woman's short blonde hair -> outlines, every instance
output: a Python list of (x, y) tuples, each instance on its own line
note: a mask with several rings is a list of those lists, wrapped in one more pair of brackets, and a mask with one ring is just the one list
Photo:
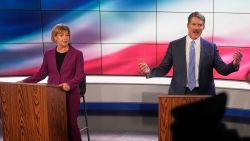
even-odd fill
[(63, 33), (68, 32), (68, 33), (70, 37), (70, 30), (68, 26), (64, 24), (56, 24), (52, 29), (51, 36), (51, 40), (54, 42), (56, 42), (54, 38), (56, 36), (58, 35), (56, 34), (60, 34)]

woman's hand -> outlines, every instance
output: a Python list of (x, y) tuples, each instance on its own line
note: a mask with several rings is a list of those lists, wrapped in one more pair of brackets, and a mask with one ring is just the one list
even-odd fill
[(61, 90), (68, 91), (70, 90), (70, 85), (69, 87), (68, 83), (63, 83), (59, 84), (59, 88), (60, 87), (63, 89)]

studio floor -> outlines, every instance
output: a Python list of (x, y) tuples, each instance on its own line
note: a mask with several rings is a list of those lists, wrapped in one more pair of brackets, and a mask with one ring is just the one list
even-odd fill
[[(128, 115), (130, 116), (118, 115), (103, 115), (101, 116), (88, 116), (89, 118), (89, 123), (90, 135), (91, 141), (158, 141), (158, 117), (156, 116), (134, 116)], [(235, 129), (241, 137), (250, 137), (250, 124), (249, 122), (244, 120), (245, 119), (232, 119), (234, 120), (228, 119), (224, 119), (223, 121), (228, 129)], [(84, 120), (83, 116), (80, 116), (79, 121), (79, 126), (82, 127), (84, 126)], [(87, 137), (85, 133), (86, 132), (82, 132), (82, 139), (83, 141), (87, 141)]]
[[(158, 118), (159, 117), (155, 116), (129, 115), (105, 115), (101, 114), (103, 115), (88, 115), (88, 119), (90, 135), (90, 140), (93, 141), (157, 141), (158, 139), (158, 124), (157, 120)], [(235, 129), (241, 137), (250, 137), (250, 122), (243, 122), (245, 121), (240, 119), (237, 121), (238, 120), (231, 121), (233, 120), (224, 119), (224, 122), (229, 129)], [(78, 119), (79, 127), (79, 128), (83, 128), (85, 126), (84, 115), (81, 114)], [(86, 131), (81, 131), (82, 137), (82, 141), (87, 141), (87, 138)], [(3, 139), (2, 135), (3, 137), (2, 128), (1, 130), (0, 137), (0, 141), (4, 140)]]
[[(89, 125), (90, 137), (91, 141), (156, 141), (158, 140), (157, 123), (157, 118), (154, 116), (139, 116), (127, 115), (129, 116), (123, 115), (89, 115), (88, 117)], [(81, 128), (85, 125), (84, 116), (81, 115), (79, 119), (79, 128)], [(85, 131), (82, 131), (82, 139), (83, 141), (87, 141), (87, 136)]]

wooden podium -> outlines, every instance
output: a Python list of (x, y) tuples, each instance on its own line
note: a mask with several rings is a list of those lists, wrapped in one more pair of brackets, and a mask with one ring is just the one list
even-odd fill
[(171, 134), (172, 136), (170, 127), (174, 120), (171, 114), (171, 110), (175, 108), (176, 107), (190, 103), (201, 100), (207, 98), (208, 98), (208, 96), (200, 95), (166, 95), (164, 96), (159, 96), (158, 99), (159, 104), (158, 111), (158, 132), (159, 136), (158, 137), (158, 141), (172, 141)]
[(0, 103), (1, 117), (3, 128), (3, 135), (4, 141), (68, 141), (67, 125), (66, 102), (66, 94), (57, 87), (52, 85), (40, 84), (16, 83), (10, 83), (0, 82)]

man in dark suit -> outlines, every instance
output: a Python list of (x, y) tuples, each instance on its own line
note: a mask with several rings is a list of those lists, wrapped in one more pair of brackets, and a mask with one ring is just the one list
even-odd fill
[(213, 68), (215, 68), (219, 73), (223, 75), (227, 75), (238, 70), (242, 55), (240, 50), (237, 50), (233, 56), (233, 61), (228, 64), (224, 63), (220, 56), (218, 51), (216, 45), (207, 41), (200, 37), (205, 27), (205, 18), (200, 12), (194, 12), (189, 15), (188, 20), (187, 26), (188, 30), (188, 35), (184, 37), (171, 42), (170, 43), (167, 51), (160, 65), (156, 68), (150, 69), (146, 63), (141, 59), (138, 65), (141, 72), (147, 76), (147, 78), (153, 77), (164, 76), (168, 73), (173, 65), (173, 75), (170, 86), (169, 90), (169, 94), (198, 94), (215, 95), (215, 87), (213, 75)]

